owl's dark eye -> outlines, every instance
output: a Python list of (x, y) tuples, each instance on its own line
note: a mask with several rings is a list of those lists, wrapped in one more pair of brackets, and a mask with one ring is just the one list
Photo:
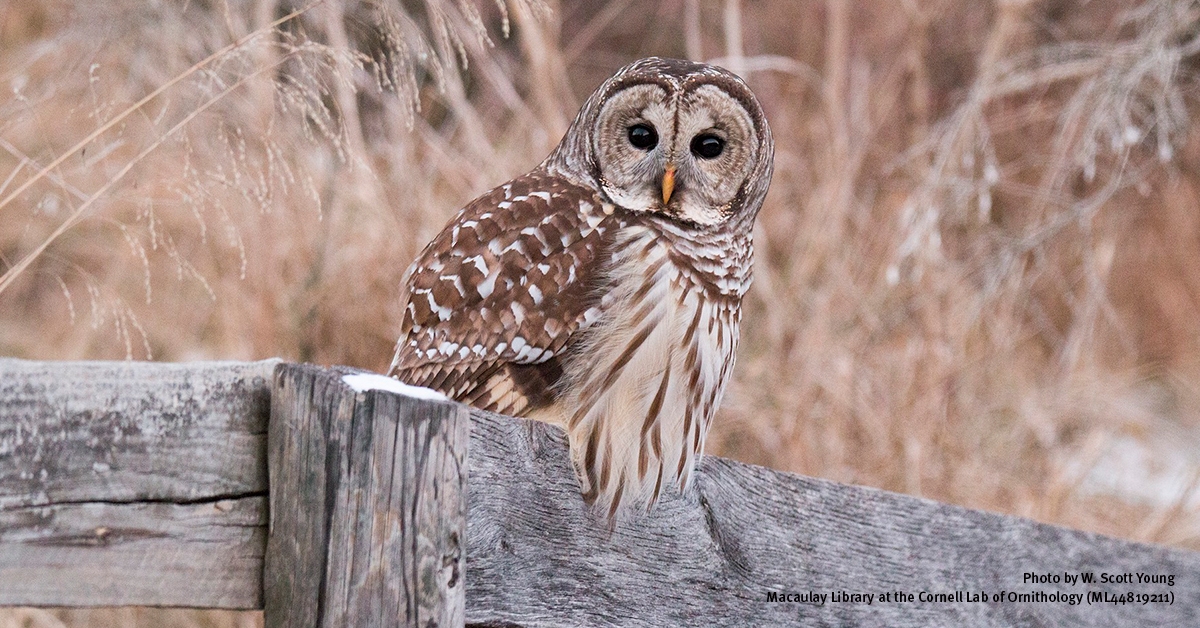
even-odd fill
[(690, 147), (691, 151), (696, 155), (704, 159), (713, 159), (719, 156), (723, 151), (725, 145), (725, 141), (716, 135), (708, 134), (702, 134), (693, 138)]
[(628, 128), (628, 137), (630, 144), (639, 149), (646, 150), (651, 150), (658, 144), (658, 136), (653, 127), (647, 124), (636, 124)]

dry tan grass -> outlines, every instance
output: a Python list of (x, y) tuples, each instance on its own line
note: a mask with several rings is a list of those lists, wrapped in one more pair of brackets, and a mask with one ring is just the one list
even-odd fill
[[(0, 354), (46, 359), (247, 359), (271, 356), (383, 369), (398, 325), (398, 281), (417, 249), (468, 199), (537, 163), (553, 147), (582, 98), (614, 68), (646, 54), (713, 59), (744, 73), (764, 103), (778, 142), (776, 176), (756, 233), (758, 258), (736, 378), (710, 442), (716, 452), (792, 471), (891, 489), (1131, 538), (1200, 548), (1197, 481), (1155, 502), (1098, 490), (1089, 477), (1113, 464), (1115, 450), (1143, 445), (1156, 457), (1200, 437), (1200, 134), (1188, 124), (1199, 115), (1200, 3), (1189, 1), (1050, 0), (752, 3), (687, 0), (537, 3), (431, 2), (409, 13), (391, 3), (147, 3), (119, 0), (83, 5), (40, 0), (0, 6)], [(256, 615), (119, 610), (49, 614), (30, 611), (0, 614), (2, 625), (244, 625)], [(164, 85), (145, 105), (121, 114)]]

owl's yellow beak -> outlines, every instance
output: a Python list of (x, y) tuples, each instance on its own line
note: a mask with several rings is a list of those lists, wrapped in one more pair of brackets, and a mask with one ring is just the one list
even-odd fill
[(675, 184), (675, 173), (676, 169), (674, 164), (668, 164), (665, 168), (664, 174), (662, 180), (662, 197), (664, 205), (668, 203), (673, 192)]

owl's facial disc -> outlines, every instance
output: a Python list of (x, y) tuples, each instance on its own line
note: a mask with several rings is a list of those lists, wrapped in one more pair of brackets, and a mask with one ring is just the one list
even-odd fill
[(758, 149), (753, 121), (741, 103), (713, 84), (687, 85), (682, 93), (657, 82), (630, 86), (614, 93), (599, 114), (594, 139), (603, 190), (613, 202), (631, 211), (658, 213), (683, 222), (701, 225), (715, 225), (730, 218), (738, 191), (752, 172)]
[(753, 120), (742, 104), (715, 85), (701, 84), (684, 92), (679, 99), (672, 151), (673, 161), (677, 169), (675, 188), (665, 212), (685, 221), (703, 225), (713, 225), (727, 220), (735, 210), (734, 203), (739, 191), (754, 169), (759, 150)]
[(668, 161), (674, 125), (675, 104), (672, 96), (664, 86), (653, 84), (638, 84), (616, 92), (600, 111), (594, 137), (603, 190), (613, 202), (629, 210), (640, 212), (658, 210), (663, 206), (662, 182)]

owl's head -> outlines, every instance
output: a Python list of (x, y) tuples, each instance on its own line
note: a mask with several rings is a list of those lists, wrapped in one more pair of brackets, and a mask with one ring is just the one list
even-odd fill
[(773, 142), (762, 108), (745, 83), (733, 73), (715, 66), (672, 59), (646, 58), (622, 68), (591, 95), (557, 149), (546, 162), (548, 167), (595, 185), (614, 204), (634, 213), (654, 213), (690, 226), (709, 227), (733, 221), (740, 223), (752, 221), (766, 194), (772, 172)]

